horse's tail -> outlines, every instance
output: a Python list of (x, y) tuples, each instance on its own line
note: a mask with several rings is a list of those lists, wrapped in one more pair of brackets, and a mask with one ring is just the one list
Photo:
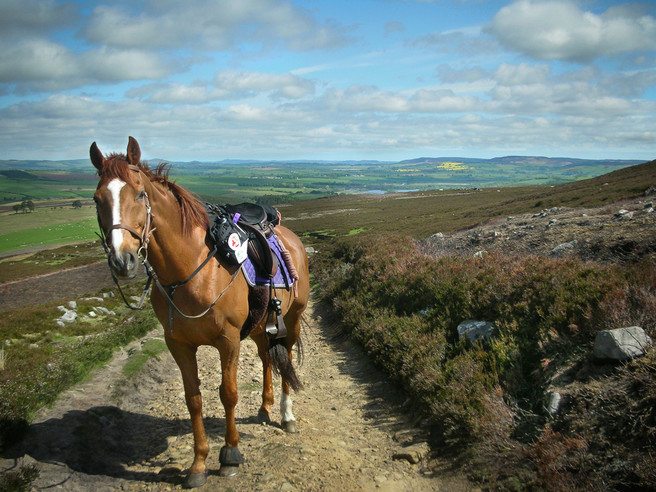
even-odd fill
[[(296, 372), (286, 346), (286, 338), (274, 339), (269, 338), (269, 355), (272, 365), (273, 372), (280, 375), (285, 382), (295, 391), (301, 390), (303, 386)], [(299, 335), (297, 342), (297, 351), (299, 363), (302, 361), (302, 343)]]

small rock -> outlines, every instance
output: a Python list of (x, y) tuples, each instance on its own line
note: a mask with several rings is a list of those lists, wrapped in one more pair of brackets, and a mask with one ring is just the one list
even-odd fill
[(607, 359), (621, 361), (644, 355), (647, 348), (652, 344), (652, 340), (644, 331), (641, 327), (634, 326), (610, 330), (604, 330), (597, 333), (594, 344), (594, 357), (598, 359)]
[(102, 315), (108, 316), (110, 315), (114, 315), (116, 314), (112, 311), (102, 306), (95, 306), (97, 307), (93, 307), (93, 309), (97, 314)]
[(647, 209), (652, 208), (653, 210), (653, 202), (645, 202), (643, 206), (644, 209)]
[(384, 475), (377, 475), (374, 477), (374, 481), (379, 484), (380, 484), (386, 481), (387, 479), (388, 478)]
[(72, 300), (68, 302), (68, 307), (72, 310), (76, 310), (77, 308), (77, 302), (73, 300)]
[(97, 317), (97, 316), (96, 312), (92, 311), (91, 310), (88, 314), (89, 317), (93, 318)]
[(481, 258), (488, 253), (484, 250), (481, 250), (474, 253), (473, 257), (476, 258)]
[(316, 252), (315, 248), (310, 246), (306, 247), (305, 246), (306, 253), (309, 255), (315, 254)]
[(75, 322), (75, 321), (77, 317), (77, 313), (73, 310), (69, 310), (63, 314), (59, 319), (58, 317), (58, 321), (60, 321), (63, 323), (67, 323), (69, 324)]
[(33, 349), (38, 349), (39, 347), (39, 345), (35, 343), (32, 343), (28, 345), (28, 348)]
[(445, 236), (442, 232), (438, 232), (432, 235), (431, 235), (429, 239), (436, 239), (440, 240), (445, 238)]
[(135, 301), (133, 302), (138, 302), (142, 299), (141, 298), (140, 296), (130, 296), (130, 300)]
[(401, 449), (393, 454), (392, 458), (395, 460), (405, 460), (412, 464), (416, 464), (420, 462), (427, 454), (429, 450), (428, 444), (425, 442), (415, 444)]
[(285, 482), (281, 485), (280, 490), (282, 492), (291, 492), (296, 490), (293, 485), (288, 482)]
[(625, 209), (621, 209), (613, 215), (617, 218), (621, 218), (627, 214), (629, 213), (629, 211)]
[(549, 414), (553, 416), (558, 412), (562, 398), (559, 392), (550, 392), (547, 394), (548, 400), (546, 409)]
[(82, 299), (85, 301), (94, 302), (104, 302), (104, 298), (100, 297), (86, 297)]
[(472, 343), (481, 339), (485, 340), (491, 338), (495, 328), (494, 324), (488, 321), (472, 320), (466, 320), (459, 324), (457, 328), (457, 331), (460, 338), (466, 337)]
[(61, 311), (63, 313), (65, 313), (69, 311), (69, 309), (62, 305), (58, 306), (57, 305), (57, 309)]
[(558, 220), (556, 219), (550, 219), (548, 223), (548, 227), (551, 227), (557, 224), (558, 222)]
[(57, 326), (61, 328), (65, 327), (65, 323), (62, 321), (58, 319), (57, 321), (56, 319), (56, 322)]
[(572, 250), (576, 247), (577, 243), (577, 240), (573, 240), (573, 241), (562, 243), (558, 245), (551, 250), (551, 254), (555, 256), (560, 256), (565, 253)]
[(656, 193), (656, 187), (652, 186), (651, 186), (645, 190), (644, 195), (644, 196), (648, 196), (655, 195)]

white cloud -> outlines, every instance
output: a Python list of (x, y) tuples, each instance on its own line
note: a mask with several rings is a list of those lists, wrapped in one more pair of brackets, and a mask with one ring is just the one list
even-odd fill
[(163, 4), (152, 3), (151, 9), (134, 15), (118, 7), (97, 7), (85, 32), (86, 36), (93, 42), (125, 48), (188, 48), (214, 50), (225, 50), (246, 40), (267, 44), (281, 42), (289, 48), (300, 51), (333, 47), (345, 43), (347, 38), (343, 29), (329, 22), (320, 23), (305, 11), (284, 0), (241, 0), (237, 2), (217, 2), (213, 0), (191, 0), (184, 2), (167, 2)]
[(171, 66), (164, 63), (155, 55), (137, 50), (96, 49), (77, 54), (60, 44), (38, 38), (25, 40), (18, 42), (8, 42), (0, 43), (0, 83), (16, 85), (18, 91), (31, 90), (55, 90), (80, 86), (91, 83), (107, 83), (126, 80), (136, 80), (156, 78), (169, 74), (172, 70)]
[(582, 10), (575, 2), (566, 0), (519, 0), (501, 9), (493, 19), (488, 29), (505, 46), (538, 59), (586, 62), (601, 56), (610, 56), (622, 53), (643, 50), (653, 51), (656, 46), (656, 18), (625, 8), (610, 9), (601, 15)]
[(147, 85), (129, 90), (126, 95), (154, 103), (173, 104), (202, 104), (220, 100), (232, 100), (256, 97), (263, 94), (269, 95), (272, 100), (293, 99), (299, 99), (315, 94), (315, 82), (291, 74), (275, 74), (256, 72), (223, 71), (217, 74), (213, 81), (208, 82), (198, 81), (191, 84), (165, 84), (159, 83)]
[(544, 82), (547, 78), (549, 74), (549, 67), (545, 65), (534, 66), (526, 64), (513, 65), (504, 63), (497, 69), (494, 77), (496, 80), (505, 85), (513, 85), (528, 84)]
[[(259, 101), (233, 104), (224, 109), (209, 105), (164, 107), (140, 101), (103, 102), (90, 97), (54, 96), (38, 101), (25, 102), (0, 109), (0, 147), (7, 158), (65, 158), (86, 156), (91, 142), (95, 140), (107, 151), (124, 149), (127, 135), (131, 134), (139, 139), (146, 158), (163, 158), (176, 160), (217, 159), (226, 157), (273, 158), (368, 155), (380, 158), (390, 154), (412, 157), (426, 152), (471, 154), (472, 148), (500, 154), (537, 149), (553, 155), (566, 153), (627, 156), (653, 151), (653, 132), (647, 129), (656, 127), (656, 104), (615, 99), (599, 91), (589, 96), (573, 94), (559, 103), (554, 97), (562, 90), (573, 90), (573, 85), (555, 86), (552, 93), (546, 92), (546, 84), (504, 86), (519, 91), (497, 101), (499, 112), (479, 101), (462, 114), (462, 101), (451, 102), (460, 95), (438, 90), (406, 94), (361, 87), (350, 95), (359, 94), (365, 106), (367, 91), (373, 91), (374, 101), (383, 96), (393, 96), (403, 111), (391, 112), (326, 107), (323, 98), (316, 102), (300, 100), (290, 105), (264, 105)], [(440, 112), (423, 112), (407, 109), (418, 102), (440, 104)], [(569, 115), (542, 110), (554, 104), (561, 104)], [(535, 105), (535, 99), (546, 95), (548, 101)], [(516, 114), (508, 113), (513, 101), (518, 109)], [(626, 149), (626, 141), (631, 142), (631, 155)], [(34, 135), (38, 135), (38, 145), (34, 145)], [(532, 100), (534, 112), (530, 112)]]
[(218, 74), (215, 79), (216, 87), (230, 93), (239, 94), (251, 94), (272, 91), (274, 97), (278, 98), (297, 99), (313, 94), (315, 90), (315, 85), (313, 81), (291, 74), (273, 74), (257, 72), (247, 72), (225, 71)]

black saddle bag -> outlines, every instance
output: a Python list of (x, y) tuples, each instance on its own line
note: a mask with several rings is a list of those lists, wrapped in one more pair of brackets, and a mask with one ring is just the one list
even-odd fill
[(237, 266), (241, 264), (246, 258), (249, 238), (249, 234), (233, 221), (233, 216), (220, 207), (208, 204), (207, 208), (210, 219), (210, 226), (208, 230), (208, 234), (211, 242), (217, 246), (217, 255), (225, 261), (228, 265)]

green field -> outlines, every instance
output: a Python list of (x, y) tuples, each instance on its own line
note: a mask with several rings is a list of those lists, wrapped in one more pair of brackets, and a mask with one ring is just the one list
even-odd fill
[(46, 246), (61, 245), (94, 240), (97, 227), (95, 208), (88, 206), (77, 209), (66, 207), (53, 209), (52, 207), (37, 208), (33, 213), (6, 213), (0, 214), (0, 254), (33, 249), (41, 249)]

